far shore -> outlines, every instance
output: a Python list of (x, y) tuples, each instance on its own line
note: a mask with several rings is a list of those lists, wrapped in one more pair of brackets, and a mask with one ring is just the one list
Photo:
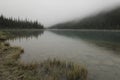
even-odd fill
[(29, 31), (27, 30), (32, 31), (47, 30), (53, 30), (66, 31), (108, 31), (115, 32), (119, 32), (120, 30), (110, 29), (50, 29), (47, 28), (43, 29), (0, 29), (0, 31)]

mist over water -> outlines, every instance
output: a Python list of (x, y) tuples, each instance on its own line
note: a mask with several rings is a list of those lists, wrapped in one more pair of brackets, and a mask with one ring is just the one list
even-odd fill
[(108, 10), (119, 5), (120, 5), (120, 0), (1, 0), (0, 3), (0, 14), (2, 14), (8, 17), (13, 17), (23, 19), (28, 18), (32, 20), (37, 20), (43, 24), (46, 26), (44, 27), (48, 27), (55, 24), (71, 20), (76, 19), (81, 19), (89, 15), (98, 13), (99, 12), (103, 10)]

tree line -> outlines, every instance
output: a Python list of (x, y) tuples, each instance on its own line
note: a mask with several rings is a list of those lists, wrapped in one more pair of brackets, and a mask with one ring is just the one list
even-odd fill
[(44, 28), (42, 24), (41, 24), (36, 21), (32, 21), (25, 19), (27, 20), (21, 20), (18, 18), (19, 19), (7, 18), (2, 15), (0, 17), (0, 28), (3, 29), (43, 29)]

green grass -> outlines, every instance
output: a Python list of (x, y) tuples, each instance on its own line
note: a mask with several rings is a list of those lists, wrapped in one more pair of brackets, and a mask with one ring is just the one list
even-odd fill
[(18, 47), (12, 47), (7, 43), (1, 41), (0, 44), (0, 80), (87, 80), (87, 72), (86, 67), (85, 67), (81, 65), (72, 63), (73, 62), (62, 61), (55, 59), (49, 59), (44, 61), (40, 63), (35, 63), (27, 64), (23, 62), (22, 63), (19, 59), (21, 54), (25, 52), (24, 51), (22, 48)]

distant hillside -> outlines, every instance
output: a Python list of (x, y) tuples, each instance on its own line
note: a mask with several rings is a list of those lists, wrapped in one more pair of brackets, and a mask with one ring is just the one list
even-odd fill
[(51, 27), (51, 28), (56, 29), (120, 29), (120, 7), (118, 8), (117, 8), (113, 10), (107, 12), (103, 12), (94, 16), (92, 16), (85, 18), (81, 20), (75, 21), (64, 23), (58, 24)]
[(43, 29), (43, 25), (42, 25), (36, 21), (23, 20), (10, 18), (7, 18), (2, 15), (0, 17), (0, 29)]

